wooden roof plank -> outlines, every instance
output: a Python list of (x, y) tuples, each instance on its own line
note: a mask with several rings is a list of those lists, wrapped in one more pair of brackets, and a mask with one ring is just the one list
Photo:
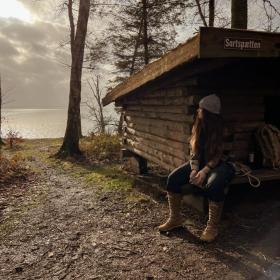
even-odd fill
[(149, 83), (179, 67), (187, 64), (195, 60), (199, 62), (211, 58), (223, 59), (248, 58), (255, 58), (280, 57), (280, 33), (273, 33), (256, 31), (207, 27), (201, 27), (199, 34), (188, 40), (184, 43), (179, 45), (174, 49), (168, 52), (159, 59), (145, 66), (142, 70), (131, 76), (127, 80), (113, 88), (102, 100), (104, 106), (127, 94), (131, 93), (140, 87)]
[(175, 49), (167, 53), (161, 58), (145, 66), (142, 70), (128, 78), (127, 80), (117, 86), (104, 97), (102, 101), (105, 106), (119, 97), (124, 95), (134, 90), (140, 86), (148, 82), (153, 80), (174, 68), (186, 62), (198, 57), (199, 47), (199, 35), (197, 35), (183, 44), (178, 45)]

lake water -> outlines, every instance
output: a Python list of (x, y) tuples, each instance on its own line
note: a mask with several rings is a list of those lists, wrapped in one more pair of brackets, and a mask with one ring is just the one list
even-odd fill
[[(66, 126), (67, 120), (67, 109), (3, 109), (2, 112), (3, 121), (2, 126), (2, 134), (4, 138), (9, 130), (15, 131), (19, 132), (19, 135), (24, 138), (54, 138), (63, 137), (65, 133)], [(83, 135), (87, 135), (91, 131), (93, 130), (93, 122), (88, 119), (86, 110), (82, 108), (82, 129)]]

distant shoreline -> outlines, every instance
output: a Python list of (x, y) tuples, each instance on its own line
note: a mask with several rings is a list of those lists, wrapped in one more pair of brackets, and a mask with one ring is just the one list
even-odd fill
[[(50, 138), (57, 138), (64, 137), (65, 132), (67, 123), (68, 109), (56, 107), (57, 108), (46, 109), (48, 108), (6, 108), (2, 110), (3, 123), (2, 124), (2, 134), (5, 138), (9, 131), (19, 132), (18, 133), (21, 137), (25, 139), (35, 139), (39, 138), (43, 139)], [(84, 135), (88, 135), (90, 131), (94, 130), (94, 122), (91, 121), (88, 116), (88, 112), (82, 108), (81, 112), (82, 130)]]
[(64, 110), (69, 108), (65, 107), (61, 107), (49, 108), (22, 108), (10, 107), (12, 108), (3, 107), (2, 110)]

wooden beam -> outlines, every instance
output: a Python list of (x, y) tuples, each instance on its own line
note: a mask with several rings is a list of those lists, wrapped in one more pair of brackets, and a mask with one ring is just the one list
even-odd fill
[(153, 148), (157, 150), (167, 154), (171, 156), (175, 156), (185, 161), (187, 161), (189, 156), (189, 152), (188, 150), (180, 149), (173, 148), (172, 146), (168, 146), (157, 142), (150, 139), (140, 138), (141, 137), (136, 137), (127, 133), (124, 134), (125, 139), (133, 141), (142, 145), (142, 144), (150, 148)]
[(126, 116), (136, 117), (146, 119), (152, 119), (161, 120), (178, 122), (185, 123), (193, 123), (194, 119), (193, 115), (182, 114), (176, 113), (171, 113), (151, 112), (143, 112), (131, 111), (127, 111), (125, 112)]
[[(279, 170), (267, 169), (257, 169), (259, 170), (254, 170), (252, 171), (252, 175), (256, 176), (257, 178), (261, 180), (261, 182), (269, 181), (280, 180), (280, 172)], [(229, 184), (231, 185), (235, 185), (245, 183), (249, 183), (248, 180), (249, 179), (245, 176), (235, 176), (235, 177), (231, 183)]]
[(142, 132), (134, 129), (133, 128), (125, 127), (124, 131), (125, 133), (129, 133), (130, 135), (134, 135), (137, 137), (138, 137), (153, 141), (160, 144), (173, 147), (175, 149), (182, 150), (186, 152), (187, 154), (189, 151), (189, 145), (187, 139), (188, 138), (184, 138), (185, 141), (183, 142), (173, 140), (163, 137), (155, 135), (156, 134)]
[(157, 164), (163, 168), (169, 171), (173, 170), (176, 166), (171, 164), (169, 164), (152, 155), (148, 154), (145, 152), (138, 149), (134, 147), (132, 147), (128, 145), (124, 145), (124, 147), (133, 152)]

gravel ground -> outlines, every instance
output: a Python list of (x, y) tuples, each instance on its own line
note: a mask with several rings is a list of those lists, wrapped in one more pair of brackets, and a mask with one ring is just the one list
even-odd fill
[[(136, 188), (127, 192), (115, 190), (100, 191), (98, 184), (89, 186), (82, 177), (74, 176), (71, 171), (55, 167), (34, 153), (30, 159), (30, 165), (36, 168), (36, 174), (30, 177), (29, 181), (20, 183), (0, 192), (0, 279), (6, 280), (25, 279), (140, 279), (228, 279), (237, 280), (241, 279), (280, 280), (280, 186), (275, 183), (258, 190), (245, 188), (241, 190), (237, 188), (229, 194), (226, 203), (226, 210), (223, 217), (219, 239), (211, 244), (203, 244), (197, 239), (207, 219), (185, 206), (183, 212), (186, 218), (185, 226), (167, 234), (159, 234), (156, 227), (167, 218), (168, 210), (166, 199), (157, 199), (143, 195), (144, 199), (133, 202), (126, 199), (128, 194), (137, 193)], [(31, 146), (34, 151), (48, 151), (43, 141), (35, 142)]]

